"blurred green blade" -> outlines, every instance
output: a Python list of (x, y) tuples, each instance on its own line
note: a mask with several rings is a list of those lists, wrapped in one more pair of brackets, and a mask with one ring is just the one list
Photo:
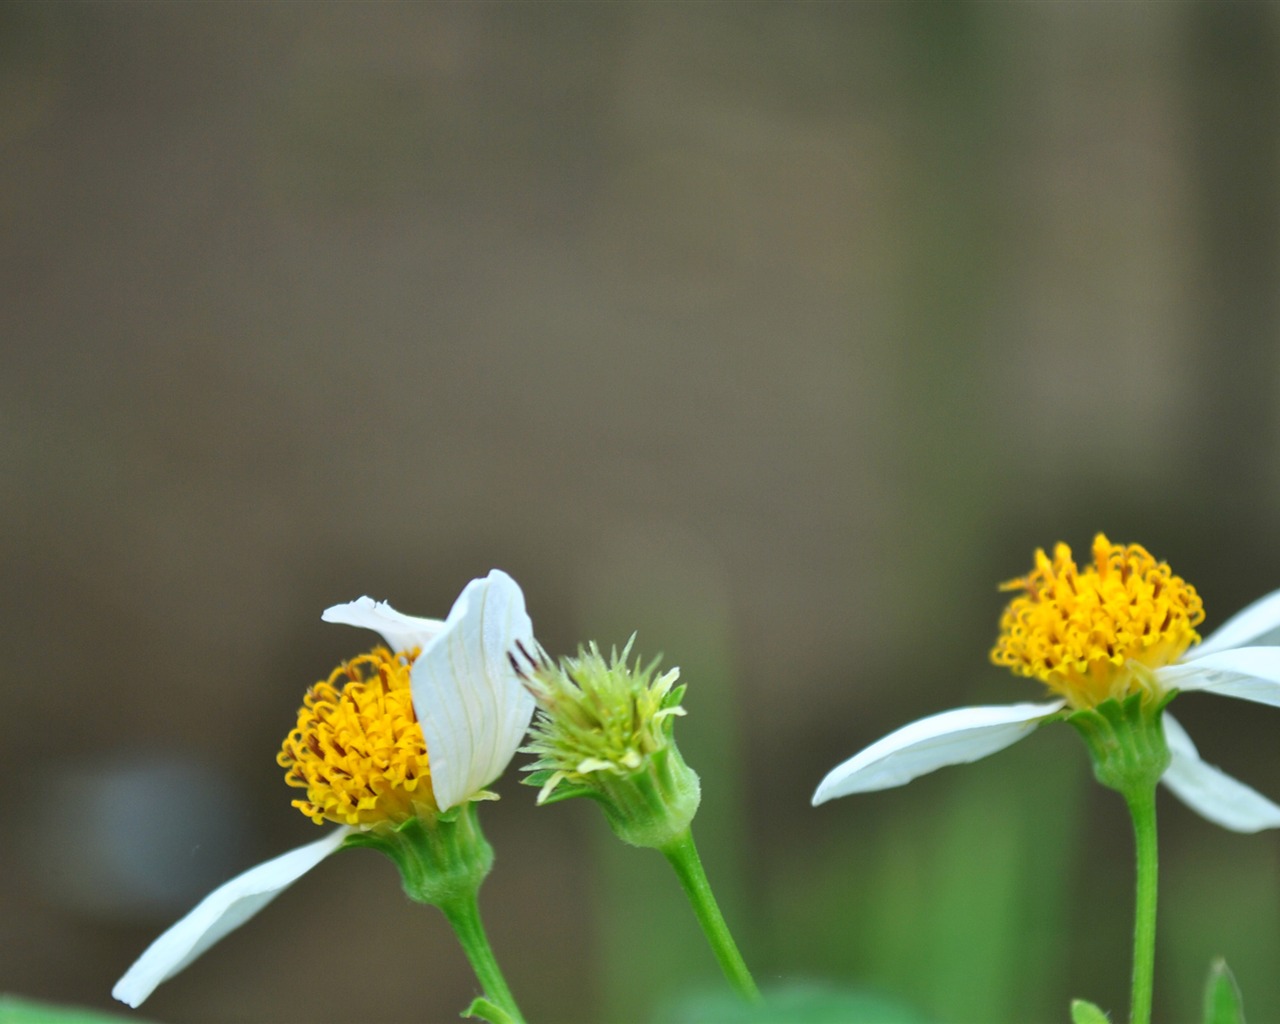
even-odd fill
[(147, 1024), (132, 1016), (127, 1017), (79, 1007), (58, 1005), (28, 1000), (9, 995), (0, 995), (0, 1024), (123, 1024), (127, 1021), (133, 1024)]
[(1219, 958), (1212, 963), (1204, 997), (1204, 1024), (1245, 1024), (1241, 992), (1224, 959)]
[(663, 1009), (659, 1018), (664, 1024), (778, 1024), (781, 1020), (791, 1024), (925, 1024), (926, 1019), (913, 1009), (877, 994), (816, 984), (798, 983), (764, 991), (762, 1002), (747, 1003), (731, 993), (720, 989), (692, 994)]
[(1071, 1003), (1071, 1014), (1072, 1024), (1109, 1024), (1109, 1019), (1105, 1013), (1093, 1003), (1078, 999)]

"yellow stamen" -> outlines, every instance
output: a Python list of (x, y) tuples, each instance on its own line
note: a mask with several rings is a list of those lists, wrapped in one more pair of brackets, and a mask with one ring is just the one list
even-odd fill
[(1021, 675), (1040, 679), (1075, 708), (1090, 708), (1110, 698), (1119, 699), (1140, 692), (1160, 697), (1150, 670), (1175, 662), (1199, 637), (1194, 628), (1204, 620), (1202, 601), (1193, 588), (1139, 545), (1114, 545), (1100, 533), (1093, 543), (1093, 565), (1079, 570), (1067, 545), (1058, 543), (1051, 561), (1042, 549), (1037, 551), (1032, 573), (1001, 585), (1001, 590), (1026, 592), (1012, 600), (1002, 615), (999, 640), (991, 652), (991, 660)]
[(383, 646), (340, 665), (326, 680), (310, 687), (299, 712), (297, 726), (286, 738), (276, 761), (287, 770), (286, 784), (307, 790), (307, 797), (291, 803), (318, 824), (326, 820), (359, 827), (393, 826), (414, 817), (438, 813), (431, 786), (428, 757), (423, 735), (414, 710), (410, 687), (410, 668), (418, 650), (394, 654)]

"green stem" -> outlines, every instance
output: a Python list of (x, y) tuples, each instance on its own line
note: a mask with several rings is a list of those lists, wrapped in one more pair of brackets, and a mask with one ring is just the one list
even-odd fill
[(450, 923), (487, 997), (506, 1012), (518, 1024), (524, 1024), (524, 1019), (510, 991), (492, 950), (480, 917), (476, 895), (474, 891), (437, 904)]
[(1124, 794), (1133, 820), (1136, 848), (1137, 883), (1136, 888), (1132, 988), (1130, 1024), (1149, 1024), (1151, 1017), (1156, 925), (1158, 866), (1155, 791), (1153, 787), (1136, 787)]
[(660, 848), (673, 867), (725, 976), (740, 994), (749, 1001), (758, 1001), (760, 997), (758, 989), (735, 943), (716, 901), (698, 854), (690, 829), (686, 828), (682, 834)]

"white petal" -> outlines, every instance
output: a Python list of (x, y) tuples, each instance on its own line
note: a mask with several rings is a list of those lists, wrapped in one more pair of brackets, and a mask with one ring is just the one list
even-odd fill
[(247, 921), (295, 881), (338, 848), (352, 829), (342, 827), (313, 842), (265, 862), (230, 880), (208, 895), (190, 912), (156, 939), (111, 990), (113, 997), (136, 1008), (164, 981), (178, 973), (220, 939)]
[(1189, 691), (1203, 691), (1280, 707), (1280, 647), (1245, 647), (1230, 649), (1198, 657), (1193, 661), (1163, 667), (1155, 673), (1163, 686)]
[(1167, 712), (1164, 716), (1164, 730), (1172, 761), (1161, 781), (1185, 803), (1206, 819), (1232, 831), (1252, 833), (1263, 829), (1280, 827), (1280, 807), (1256, 791), (1201, 760), (1193, 743), (1183, 728)]
[[(1230, 618), (1196, 647), (1188, 651), (1183, 660), (1193, 661), (1206, 654), (1246, 645), (1265, 645), (1257, 642), (1268, 634), (1280, 630), (1280, 589), (1257, 600)], [(1276, 637), (1273, 642), (1280, 643), (1280, 637)]]
[(426, 645), (411, 669), (413, 701), (426, 740), (434, 797), (443, 811), (476, 794), (500, 775), (512, 758), (529, 724), (535, 702), (517, 677), (507, 657), (519, 640), (532, 651), (533, 631), (520, 588), (509, 575), (494, 569), (486, 578), (471, 581), (452, 607), (442, 632)]
[(424, 646), (442, 631), (445, 624), (439, 620), (409, 616), (397, 611), (385, 602), (376, 602), (367, 595), (354, 601), (330, 607), (322, 613), (322, 621), (346, 624), (370, 629), (380, 633), (393, 651), (402, 651), (410, 648)]
[(816, 805), (840, 796), (889, 788), (904, 784), (919, 776), (949, 765), (972, 762), (1011, 745), (1030, 733), (1040, 720), (1060, 709), (1064, 701), (1049, 703), (970, 707), (944, 712), (913, 722), (884, 737), (828, 773), (815, 792), (811, 803)]

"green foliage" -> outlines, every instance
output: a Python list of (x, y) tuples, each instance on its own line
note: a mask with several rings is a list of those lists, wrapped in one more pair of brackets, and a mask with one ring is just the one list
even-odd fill
[(780, 1020), (793, 1024), (926, 1024), (926, 1019), (911, 1008), (876, 994), (805, 983), (765, 991), (761, 1002), (749, 1004), (723, 990), (692, 994), (663, 1009), (657, 1019), (666, 1024), (777, 1024)]
[(1204, 995), (1204, 1024), (1245, 1024), (1241, 992), (1231, 972), (1223, 959), (1219, 958), (1212, 963)]
[(66, 1006), (32, 1001), (9, 995), (0, 995), (0, 1024), (123, 1024), (127, 1021), (137, 1024), (146, 1024), (133, 1015), (126, 1017), (78, 1007)]
[[(1058, 1018), (1073, 994), (1065, 979), (1072, 858), (1078, 856), (1082, 798), (1093, 791), (1077, 737), (1068, 729), (1052, 729), (1004, 754), (867, 801), (857, 814), (831, 814), (828, 841), (817, 847), (797, 840), (790, 856), (805, 869), (776, 874), (768, 885), (769, 912), (776, 925), (758, 959), (787, 974), (845, 979), (878, 990), (904, 994), (932, 1018), (950, 1024), (1009, 1024)], [(1100, 945), (1106, 956), (1126, 955), (1123, 937), (1112, 947)], [(1066, 879), (1060, 884), (1046, 885), (1045, 879)]]
[(1085, 1000), (1076, 999), (1071, 1002), (1071, 1016), (1072, 1024), (1109, 1024), (1109, 1019), (1105, 1012), (1094, 1004)]

